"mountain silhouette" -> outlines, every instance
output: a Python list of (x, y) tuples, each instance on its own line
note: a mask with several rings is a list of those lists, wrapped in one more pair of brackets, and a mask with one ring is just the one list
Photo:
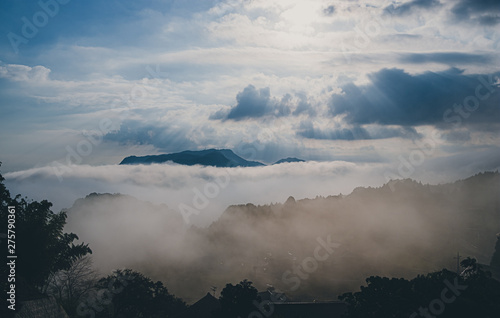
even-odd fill
[(288, 158), (278, 160), (278, 161), (274, 163), (274, 165), (283, 163), (294, 162), (305, 162), (305, 160), (300, 159), (292, 157), (288, 157)]
[(130, 156), (123, 159), (120, 164), (121, 165), (148, 164), (172, 162), (183, 165), (198, 165), (220, 167), (248, 167), (265, 166), (264, 164), (256, 161), (249, 161), (242, 158), (235, 154), (232, 150), (226, 149), (206, 149), (208, 150), (194, 151), (185, 151), (177, 153), (141, 156), (140, 157), (134, 156)]

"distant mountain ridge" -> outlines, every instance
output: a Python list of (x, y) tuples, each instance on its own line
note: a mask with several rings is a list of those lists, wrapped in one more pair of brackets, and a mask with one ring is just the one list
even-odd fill
[(283, 163), (300, 162), (305, 162), (305, 160), (300, 159), (293, 157), (289, 157), (287, 158), (278, 160), (278, 161), (274, 163), (274, 165)]
[[(194, 151), (189, 150), (176, 153), (164, 154), (158, 155), (136, 156), (130, 156), (123, 159), (120, 163), (120, 165), (149, 164), (160, 163), (173, 162), (178, 164), (191, 166), (194, 165), (198, 165), (220, 167), (249, 167), (266, 166), (262, 163), (257, 161), (249, 161), (237, 155), (230, 149), (206, 149), (208, 150)], [(303, 162), (304, 160), (293, 158), (286, 158), (278, 161), (274, 164), (278, 164), (288, 162)]]
[(193, 165), (199, 165), (221, 167), (247, 167), (264, 166), (264, 164), (256, 161), (249, 161), (242, 158), (235, 154), (232, 150), (226, 149), (206, 149), (208, 150), (194, 151), (189, 151), (189, 150), (177, 153), (157, 155), (139, 156), (141, 157), (134, 156), (130, 156), (123, 159), (120, 165), (133, 164), (142, 164), (165, 163), (170, 161), (179, 164), (192, 166)]

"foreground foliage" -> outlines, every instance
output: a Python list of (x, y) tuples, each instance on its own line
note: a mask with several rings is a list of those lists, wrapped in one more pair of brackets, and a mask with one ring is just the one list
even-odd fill
[(447, 270), (422, 275), (410, 280), (373, 276), (366, 279), (367, 286), (362, 286), (359, 292), (343, 294), (338, 298), (348, 304), (348, 311), (345, 318), (356, 318), (425, 317), (473, 317), (477, 318), (500, 317), (500, 282), (492, 278), (490, 274), (481, 270), (480, 266), (476, 264), (475, 260), (469, 258), (460, 263), (464, 269), (461, 275)]
[[(95, 287), (99, 291), (108, 291), (107, 295), (107, 299), (102, 298), (97, 300), (103, 304), (102, 310), (95, 310), (95, 317), (148, 317), (152, 318), (159, 317), (171, 317), (185, 310), (187, 305), (180, 299), (169, 293), (168, 289), (160, 281), (154, 282), (149, 278), (138, 272), (128, 269), (123, 270), (115, 270), (113, 274), (99, 280)], [(98, 296), (107, 294), (98, 292)]]
[(251, 313), (256, 310), (254, 303), (254, 301), (258, 300), (258, 291), (252, 284), (252, 282), (245, 279), (236, 285), (226, 284), (225, 288), (221, 292), (219, 300), (221, 308), (213, 313), (212, 317), (222, 318), (226, 318), (247, 317)]
[[(66, 222), (67, 216), (65, 212), (55, 213), (51, 211), (52, 204), (46, 200), (39, 202), (29, 200), (18, 195), (12, 199), (9, 191), (4, 184), (4, 178), (0, 173), (0, 234), (0, 249), (3, 255), (9, 255), (10, 249), (17, 256), (15, 270), (15, 281), (8, 282), (9, 269), (3, 261), (0, 267), (2, 290), (6, 292), (11, 283), (16, 284), (16, 294), (17, 300), (33, 298), (45, 291), (49, 277), (58, 271), (69, 269), (74, 261), (81, 257), (91, 253), (91, 249), (84, 243), (76, 244), (72, 243), (79, 238), (75, 233), (64, 233), (63, 229)], [(12, 221), (11, 232), (8, 232), (9, 214)], [(14, 214), (9, 212), (8, 206), (14, 207)], [(2, 305), (2, 311), (8, 305)]]

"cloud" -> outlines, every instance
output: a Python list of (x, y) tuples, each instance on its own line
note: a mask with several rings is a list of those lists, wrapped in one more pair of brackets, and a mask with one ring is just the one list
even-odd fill
[(452, 7), (452, 13), (456, 22), (472, 22), (480, 24), (486, 26), (492, 26), (500, 23), (500, 2), (493, 0), (461, 0)]
[(120, 162), (124, 156), (179, 152), (186, 150), (199, 150), (213, 148), (224, 148), (231, 149), (238, 155), (248, 160), (253, 160), (266, 163), (270, 163), (289, 156), (303, 157), (305, 159), (319, 159), (313, 152), (322, 148), (307, 149), (295, 138), (288, 118), (280, 117), (273, 117), (258, 121), (245, 122), (244, 124), (240, 121), (226, 121), (222, 122), (208, 121), (204, 118), (197, 118), (195, 111), (192, 116), (192, 121), (183, 121), (173, 115), (174, 121), (167, 117), (162, 120), (151, 119), (147, 120), (142, 119), (126, 120), (121, 124), (119, 128), (106, 134), (102, 139), (107, 143), (101, 147), (116, 150), (125, 155), (120, 158), (116, 158), (113, 162)]
[[(237, 148), (240, 144), (255, 152), (256, 160), (269, 162), (288, 156), (317, 158), (318, 153), (325, 159), (351, 155), (349, 147), (363, 142), (342, 143), (342, 149), (330, 147), (332, 138), (351, 138), (349, 132), (364, 138), (381, 139), (404, 134), (401, 130), (419, 123), (439, 122), (440, 113), (474, 92), (474, 84), (452, 88), (455, 79), (468, 77), (477, 82), (473, 75), (498, 71), (495, 55), (500, 38), (491, 29), (469, 24), (450, 26), (446, 18), (453, 14), (444, 10), (465, 3), (471, 8), (464, 11), (471, 18), (498, 12), (481, 1), (442, 1), (443, 7), (429, 7), (438, 2), (404, 0), (387, 2), (382, 7), (372, 5), (367, 1), (294, 0), (264, 1), (148, 1), (139, 3), (127, 0), (116, 6), (94, 0), (82, 4), (75, 2), (60, 6), (59, 14), (28, 43), (21, 45), (19, 53), (15, 57), (6, 36), (0, 42), (4, 53), (0, 58), (0, 86), (3, 114), (0, 145), (6, 170), (12, 171), (49, 163), (66, 157), (66, 146), (75, 147), (83, 138), (81, 132), (98, 129), (100, 120), (106, 118), (112, 119), (114, 132), (81, 163), (90, 164), (113, 163), (142, 149), (144, 154), (210, 147)], [(431, 76), (407, 75), (407, 82), (398, 86), (386, 78), (379, 81), (398, 87), (395, 93), (387, 86), (365, 83), (366, 75), (387, 67), (403, 68), (408, 73), (429, 71), (441, 73), (446, 65), (463, 68), (467, 67), (461, 76), (447, 75), (451, 80), (430, 84)], [(6, 5), (0, 16), (0, 29), (20, 33), (23, 15), (30, 20), (41, 7), (35, 2), (27, 6)], [(494, 121), (498, 114), (497, 108), (483, 109), (499, 100), (493, 95), (463, 122)], [(381, 11), (392, 2), (402, 19), (388, 17), (377, 27)], [(318, 140), (307, 139), (297, 134), (297, 127), (308, 117), (314, 117), (314, 131), (298, 131)], [(334, 128), (317, 124), (328, 111), (336, 115), (340, 125)], [(353, 63), (348, 64), (341, 44), (354, 45)], [(368, 125), (373, 122), (390, 122), (389, 132), (376, 131)], [(266, 135), (261, 132), (272, 125), (274, 120), (282, 121), (279, 131)], [(328, 101), (333, 95), (345, 96), (346, 100), (334, 105)], [(360, 90), (360, 94), (349, 93), (349, 84)], [(457, 95), (437, 102), (431, 97)], [(366, 33), (368, 41), (361, 41), (359, 32)], [(360, 102), (364, 93), (368, 95), (366, 105)], [(427, 117), (417, 113), (416, 109), (429, 113)], [(445, 50), (458, 53), (431, 53)], [(405, 116), (405, 110), (405, 106), (412, 111)]]
[(400, 55), (399, 61), (403, 63), (419, 64), (428, 63), (439, 63), (449, 65), (474, 64), (490, 64), (495, 60), (491, 55), (487, 54), (459, 53), (461, 52), (436, 52), (434, 53), (406, 53)]
[(383, 139), (393, 138), (397, 137), (407, 139), (411, 139), (420, 138), (421, 136), (413, 127), (395, 127), (371, 126), (366, 128), (361, 126), (355, 126), (347, 128), (328, 128), (324, 129), (315, 127), (313, 122), (309, 121), (303, 121), (297, 131), (297, 135), (305, 138), (323, 140), (360, 140)]
[[(210, 183), (228, 178), (229, 182), (215, 191), (215, 195), (210, 195), (206, 208), (201, 209), (199, 215), (193, 216), (192, 223), (207, 225), (221, 214), (228, 205), (251, 202), (255, 204), (267, 204), (273, 202), (283, 202), (291, 195), (297, 199), (349, 193), (357, 186), (379, 186), (386, 182), (384, 172), (396, 170), (400, 163), (395, 156), (395, 162), (382, 161), (369, 163), (363, 162), (357, 163), (341, 161), (319, 162), (312, 161), (260, 167), (238, 168), (224, 168), (193, 166), (184, 166), (169, 164), (127, 166), (113, 165), (94, 166), (82, 165), (69, 166), (60, 183), (53, 168), (49, 166), (2, 174), (6, 179), (5, 183), (13, 195), (19, 193), (31, 199), (38, 200), (46, 199), (54, 203), (54, 211), (70, 207), (76, 199), (84, 197), (90, 193), (119, 193), (131, 195), (141, 200), (167, 204), (169, 208), (179, 213), (178, 205), (182, 203), (191, 205), (196, 194), (214, 190)], [(441, 183), (469, 176), (480, 171), (499, 168), (498, 147), (483, 148), (472, 152), (456, 152), (436, 158), (428, 158), (419, 166), (415, 170), (411, 177), (422, 182)]]
[(241, 92), (236, 96), (237, 103), (235, 107), (231, 109), (227, 115), (227, 119), (233, 119), (237, 120), (245, 118), (257, 117), (261, 117), (272, 112), (273, 111), (271, 103), (271, 95), (269, 87), (263, 88), (257, 90), (254, 85), (249, 85)]
[[(54, 211), (70, 207), (76, 199), (83, 197), (93, 192), (129, 194), (142, 200), (166, 204), (172, 209), (179, 213), (178, 205), (182, 203), (191, 205), (194, 197), (199, 190), (203, 194), (209, 183), (229, 178), (229, 183), (219, 188), (215, 197), (212, 194), (208, 205), (191, 219), (194, 224), (208, 224), (221, 214), (228, 205), (250, 202), (257, 204), (262, 204), (279, 201), (284, 202), (289, 195), (300, 198), (343, 193), (348, 193), (361, 184), (382, 184), (384, 180), (380, 167), (375, 164), (370, 167), (364, 165), (341, 161), (327, 162), (308, 162), (240, 169), (174, 165), (170, 164), (128, 166), (114, 165), (97, 166), (79, 165), (69, 166), (60, 183), (52, 167), (44, 167), (3, 174), (11, 193), (21, 193), (35, 200), (47, 199), (54, 203)], [(332, 179), (344, 181), (332, 184)], [(214, 190), (208, 186), (209, 192)]]
[(467, 142), (471, 140), (471, 135), (470, 131), (462, 130), (455, 130), (453, 131), (447, 132), (442, 134), (441, 138), (447, 141), (452, 142), (456, 142), (460, 143)]
[[(351, 82), (344, 86), (341, 94), (333, 94), (329, 104), (331, 114), (335, 116), (342, 115), (348, 123), (353, 125), (372, 124), (410, 126), (431, 124), (436, 125), (444, 125), (447, 112), (456, 112), (460, 110), (457, 105), (466, 102), (479, 104), (473, 112), (461, 113), (462, 119), (457, 119), (460, 123), (464, 122), (473, 123), (498, 123), (500, 119), (500, 98), (497, 80), (500, 73), (480, 75), (467, 75), (457, 69), (453, 68), (442, 72), (427, 72), (415, 75), (409, 74), (400, 69), (384, 69), (368, 75), (371, 83), (363, 85), (357, 85)], [(486, 98), (480, 101), (474, 96), (479, 93)], [(471, 104), (466, 107), (477, 106)], [(482, 85), (482, 89), (476, 89)]]
[(266, 116), (282, 117), (292, 115), (308, 114), (310, 116), (314, 116), (316, 112), (308, 101), (307, 96), (303, 93), (298, 93), (294, 96), (287, 93), (279, 100), (271, 96), (269, 87), (258, 89), (252, 85), (248, 85), (245, 89), (236, 95), (237, 104), (229, 110), (222, 109), (212, 114), (209, 119), (225, 119), (237, 121), (247, 119), (254, 119)]
[(441, 5), (438, 0), (413, 0), (400, 5), (396, 5), (392, 4), (388, 6), (384, 9), (384, 13), (402, 16), (410, 14), (415, 9), (430, 9)]
[(3, 64), (0, 60), (0, 78), (5, 78), (17, 82), (43, 82), (48, 81), (51, 70), (43, 66), (38, 66), (30, 67), (25, 65), (9, 64)]
[(305, 113), (307, 113), (310, 117), (314, 117), (317, 114), (316, 111), (311, 104), (311, 103), (308, 102), (307, 97), (306, 95), (302, 93), (295, 94), (299, 99), (295, 109), (293, 112), (293, 115), (299, 115)]
[(190, 125), (178, 123), (176, 126), (171, 123), (163, 123), (147, 124), (142, 121), (136, 120), (126, 120), (121, 124), (119, 129), (108, 133), (104, 137), (104, 141), (115, 141), (122, 145), (153, 145), (155, 148), (166, 151), (178, 151), (192, 149), (196, 149), (196, 144), (187, 137), (192, 130)]
[(228, 112), (227, 119), (240, 120), (238, 119), (261, 117), (272, 112), (273, 108), (271, 103), (270, 92), (269, 87), (257, 90), (253, 85), (249, 85), (241, 92), (236, 96), (237, 105)]
[(332, 16), (335, 12), (335, 6), (331, 5), (330, 5), (324, 9), (323, 12), (326, 16)]

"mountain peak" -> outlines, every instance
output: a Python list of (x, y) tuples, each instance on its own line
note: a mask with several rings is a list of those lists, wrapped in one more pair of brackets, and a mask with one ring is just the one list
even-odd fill
[(286, 163), (295, 162), (305, 162), (305, 160), (300, 159), (293, 157), (289, 157), (287, 158), (278, 160), (278, 161), (273, 164), (277, 164)]
[(265, 166), (262, 163), (254, 161), (249, 161), (242, 158), (237, 155), (230, 149), (208, 149), (197, 151), (188, 150), (176, 153), (141, 156), (131, 156), (124, 158), (119, 165), (126, 165), (145, 164), (164, 163), (171, 162), (183, 165), (190, 165), (188, 166), (196, 165), (222, 167), (246, 167)]
[(293, 196), (289, 196), (289, 198), (285, 201), (285, 205), (289, 205), (297, 203), (296, 202), (295, 198)]

